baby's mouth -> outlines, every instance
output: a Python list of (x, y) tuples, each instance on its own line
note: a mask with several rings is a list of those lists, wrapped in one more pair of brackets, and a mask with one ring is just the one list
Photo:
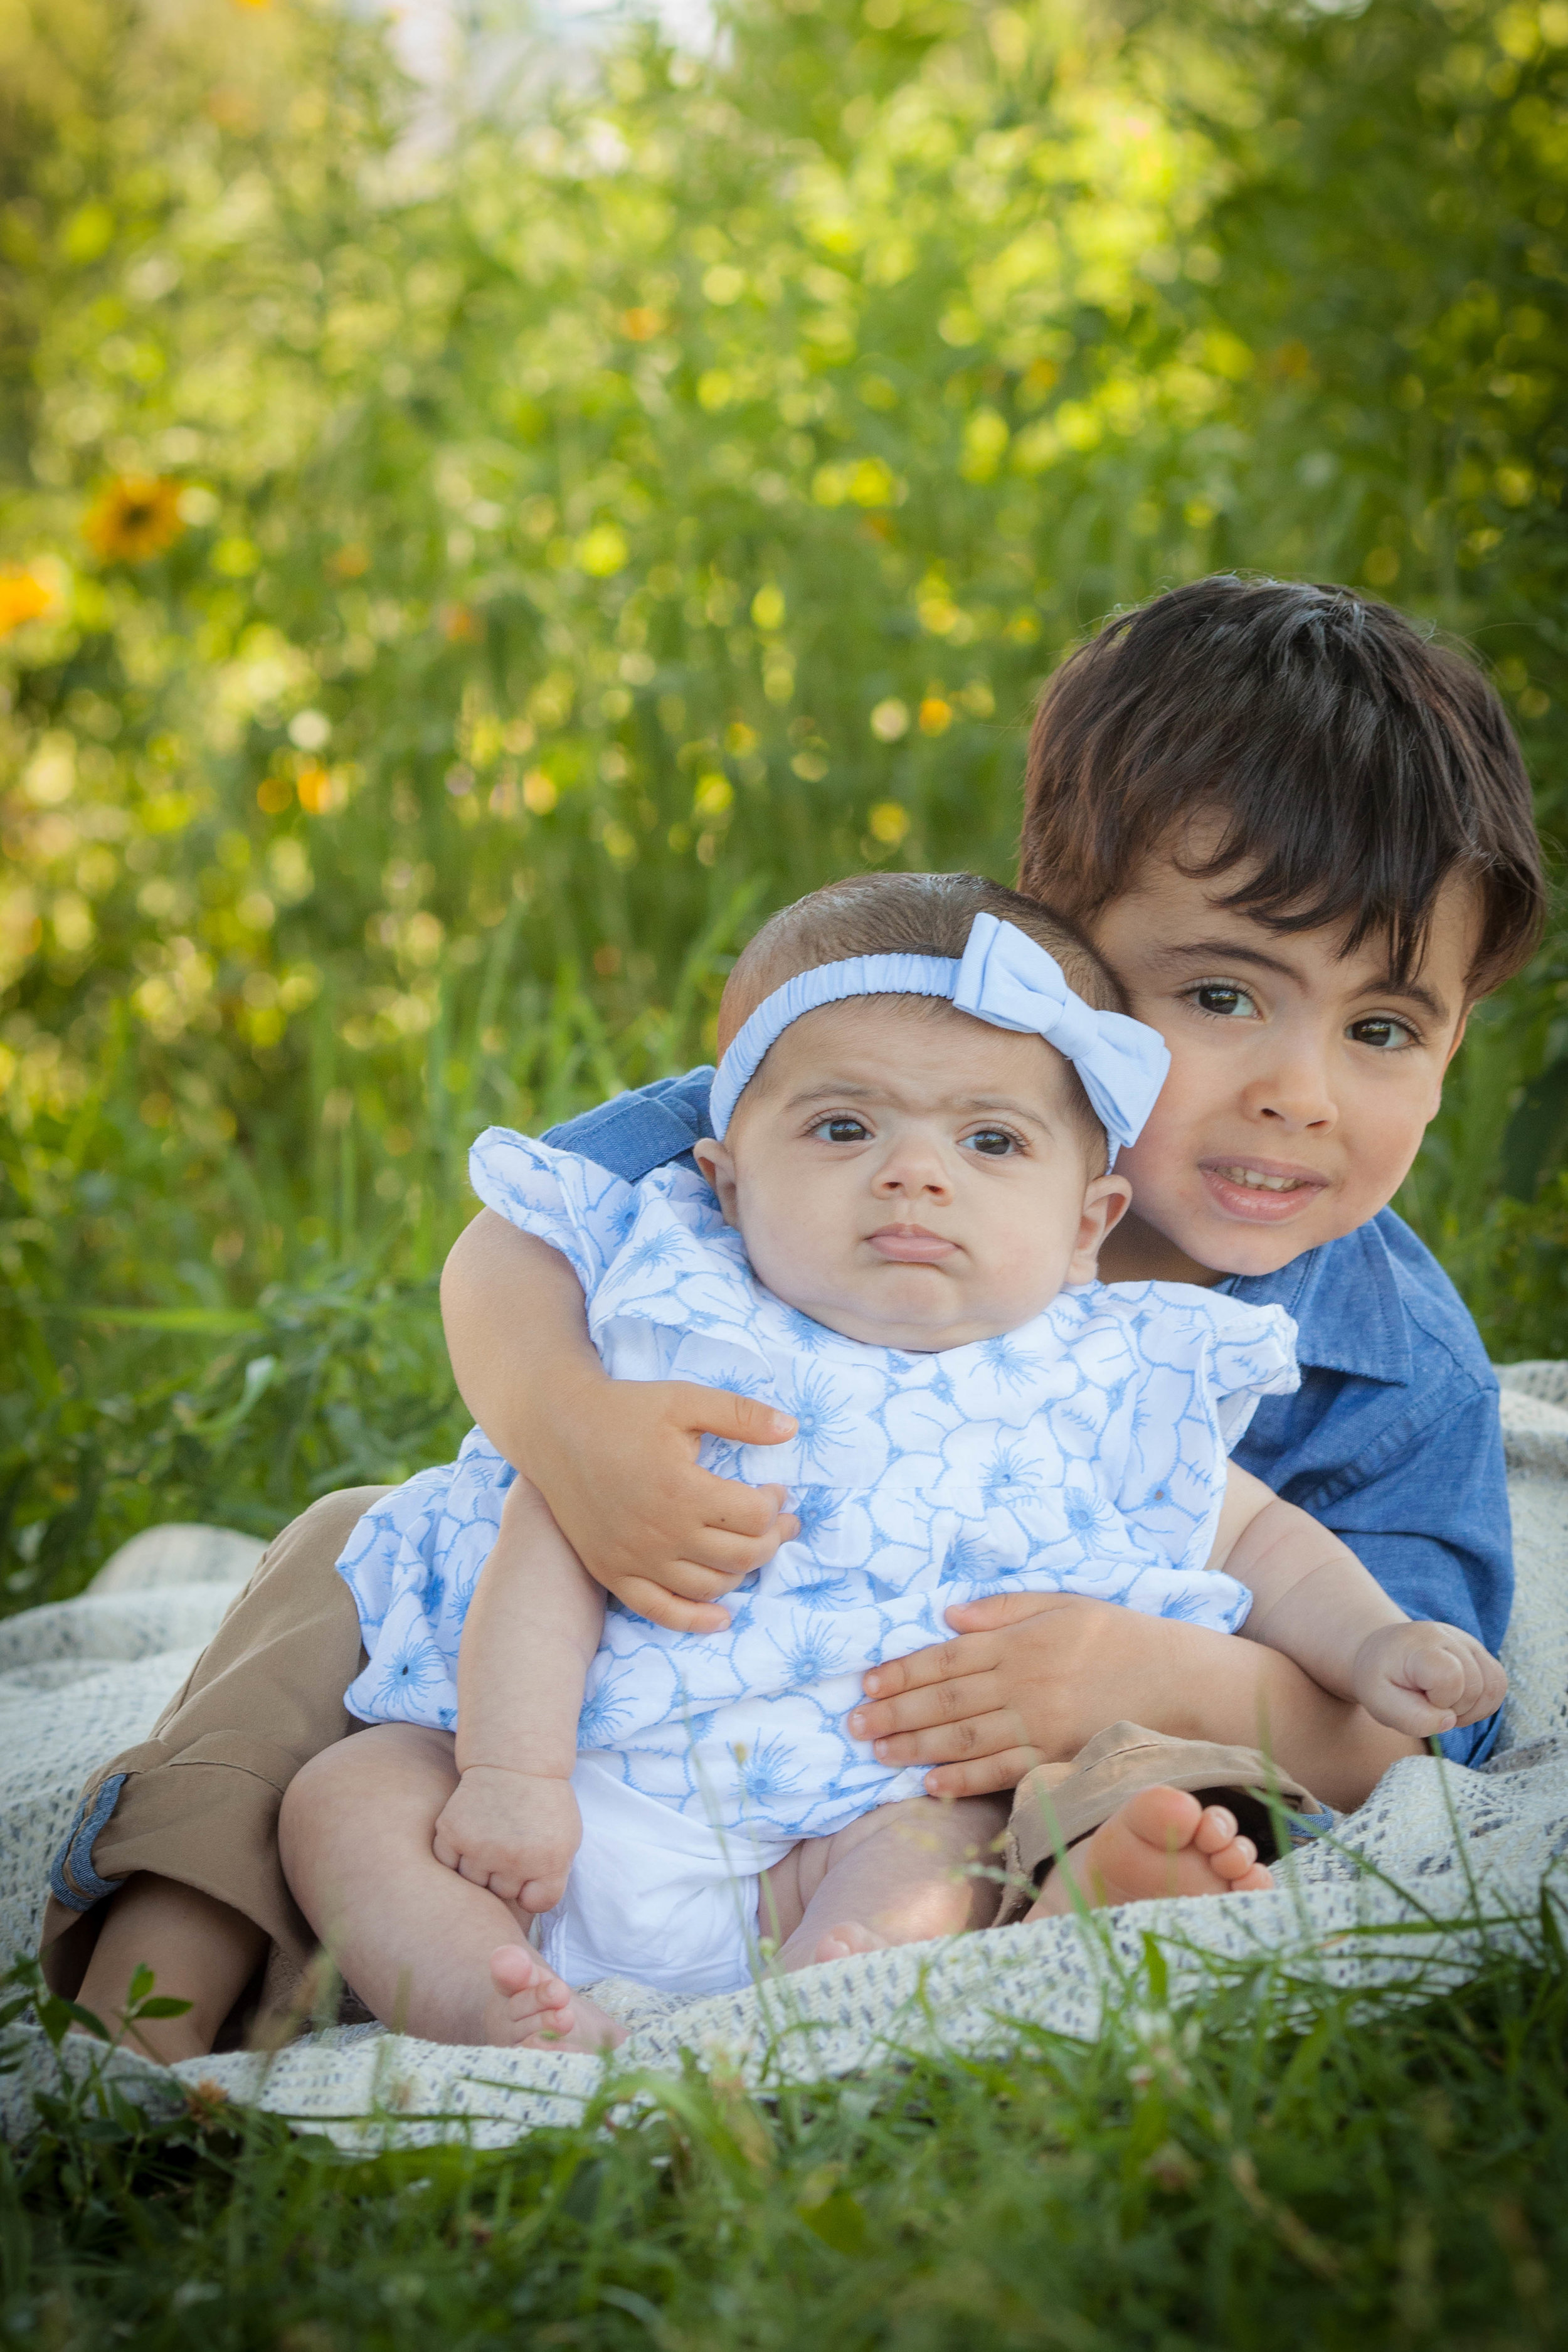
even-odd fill
[(934, 1264), (942, 1262), (955, 1252), (957, 1244), (921, 1226), (910, 1224), (886, 1226), (868, 1236), (869, 1245), (889, 1262), (918, 1264)]

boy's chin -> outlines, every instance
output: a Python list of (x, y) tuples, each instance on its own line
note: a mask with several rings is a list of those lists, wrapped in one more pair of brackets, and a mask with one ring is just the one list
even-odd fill
[(1324, 1216), (1307, 1214), (1287, 1224), (1252, 1227), (1216, 1218), (1196, 1220), (1191, 1235), (1177, 1237), (1177, 1245), (1216, 1277), (1264, 1276), (1277, 1272), (1310, 1250), (1339, 1236), (1342, 1230)]

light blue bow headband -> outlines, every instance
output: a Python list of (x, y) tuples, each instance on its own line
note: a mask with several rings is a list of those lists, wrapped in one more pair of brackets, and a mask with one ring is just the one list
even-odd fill
[(1156, 1030), (1121, 1013), (1095, 1010), (1070, 989), (1058, 963), (1043, 946), (1016, 927), (985, 912), (974, 917), (962, 961), (910, 954), (870, 955), (826, 964), (798, 973), (765, 999), (744, 1023), (719, 1064), (710, 1095), (710, 1125), (714, 1139), (721, 1140), (739, 1098), (773, 1042), (803, 1014), (834, 1003), (862, 996), (901, 994), (948, 999), (958, 1009), (1001, 1029), (1040, 1034), (1073, 1065), (1114, 1151), (1136, 1141), (1160, 1092), (1170, 1065), (1169, 1052)]

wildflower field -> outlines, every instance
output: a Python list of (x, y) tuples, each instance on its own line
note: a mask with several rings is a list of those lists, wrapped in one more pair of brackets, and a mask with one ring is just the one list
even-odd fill
[[(1568, 476), (1568, 5), (1384, 0), (1355, 9), (755, 0), (700, 55), (632, 22), (571, 57), (483, 27), (435, 94), (401, 77), (382, 21), (274, 0), (5, 0), (0, 14), (0, 1254), (9, 1377), (0, 1396), (0, 1517), (7, 1606), (69, 1591), (125, 1534), (156, 1517), (215, 1516), (266, 1534), (319, 1490), (437, 1460), (459, 1429), (433, 1311), (432, 1277), (466, 1213), (465, 1147), (489, 1118), (532, 1126), (705, 1054), (727, 957), (767, 908), (837, 873), (882, 863), (1012, 869), (1023, 737), (1034, 690), (1060, 651), (1117, 604), (1222, 565), (1363, 582), (1479, 644), (1512, 705), (1552, 835), (1568, 821), (1563, 482)], [(1568, 962), (1559, 929), (1534, 970), (1478, 1019), (1405, 1206), (1460, 1281), (1500, 1357), (1558, 1352), (1568, 1303)]]
[[(467, 1214), (466, 1146), (489, 1119), (532, 1127), (707, 1055), (727, 960), (772, 905), (858, 866), (968, 865), (1010, 879), (1028, 709), (1054, 660), (1114, 606), (1218, 567), (1357, 582), (1479, 646), (1520, 726), (1556, 870), (1568, 833), (1568, 0), (741, 0), (689, 47), (628, 15), (570, 47), (512, 5), (474, 24), (434, 87), (408, 79), (382, 16), (296, 0), (0, 0), (0, 1607), (67, 1596), (141, 1526), (205, 1517), (268, 1535), (319, 1492), (444, 1459), (464, 1426), (440, 1348), (434, 1279)], [(344, 2169), (252, 2125), (159, 2136), (66, 2111), (0, 2200), (0, 2340), (40, 2345), (785, 2344), (1108, 2346), (1224, 2342), (1561, 2343), (1562, 1952), (1538, 1961), (1375, 2030), (1252, 2010), (1174, 2097), (1106, 2056), (1025, 2049), (1005, 2074), (942, 2069), (766, 2112), (697, 2084), (636, 2134), (552, 2136), (510, 2167), (465, 2154)], [(1568, 940), (1557, 924), (1535, 966), (1478, 1015), (1402, 1207), (1454, 1272), (1499, 1359), (1568, 1353)]]

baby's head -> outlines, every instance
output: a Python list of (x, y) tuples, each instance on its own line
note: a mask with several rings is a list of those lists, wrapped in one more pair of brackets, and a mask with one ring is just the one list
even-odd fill
[[(1131, 1188), (1110, 1170), (1115, 1142), (1131, 1139), (1158, 1088), (1164, 1051), (1152, 1033), (1124, 1018), (1119, 985), (1077, 929), (1034, 901), (975, 876), (879, 875), (834, 884), (775, 915), (749, 943), (731, 973), (721, 1005), (713, 1139), (695, 1150), (762, 1282), (787, 1303), (851, 1339), (910, 1350), (950, 1349), (1015, 1328), (1043, 1310), (1064, 1286), (1091, 1280), (1100, 1243), (1126, 1207)], [(862, 974), (847, 968), (864, 958), (905, 960)]]

